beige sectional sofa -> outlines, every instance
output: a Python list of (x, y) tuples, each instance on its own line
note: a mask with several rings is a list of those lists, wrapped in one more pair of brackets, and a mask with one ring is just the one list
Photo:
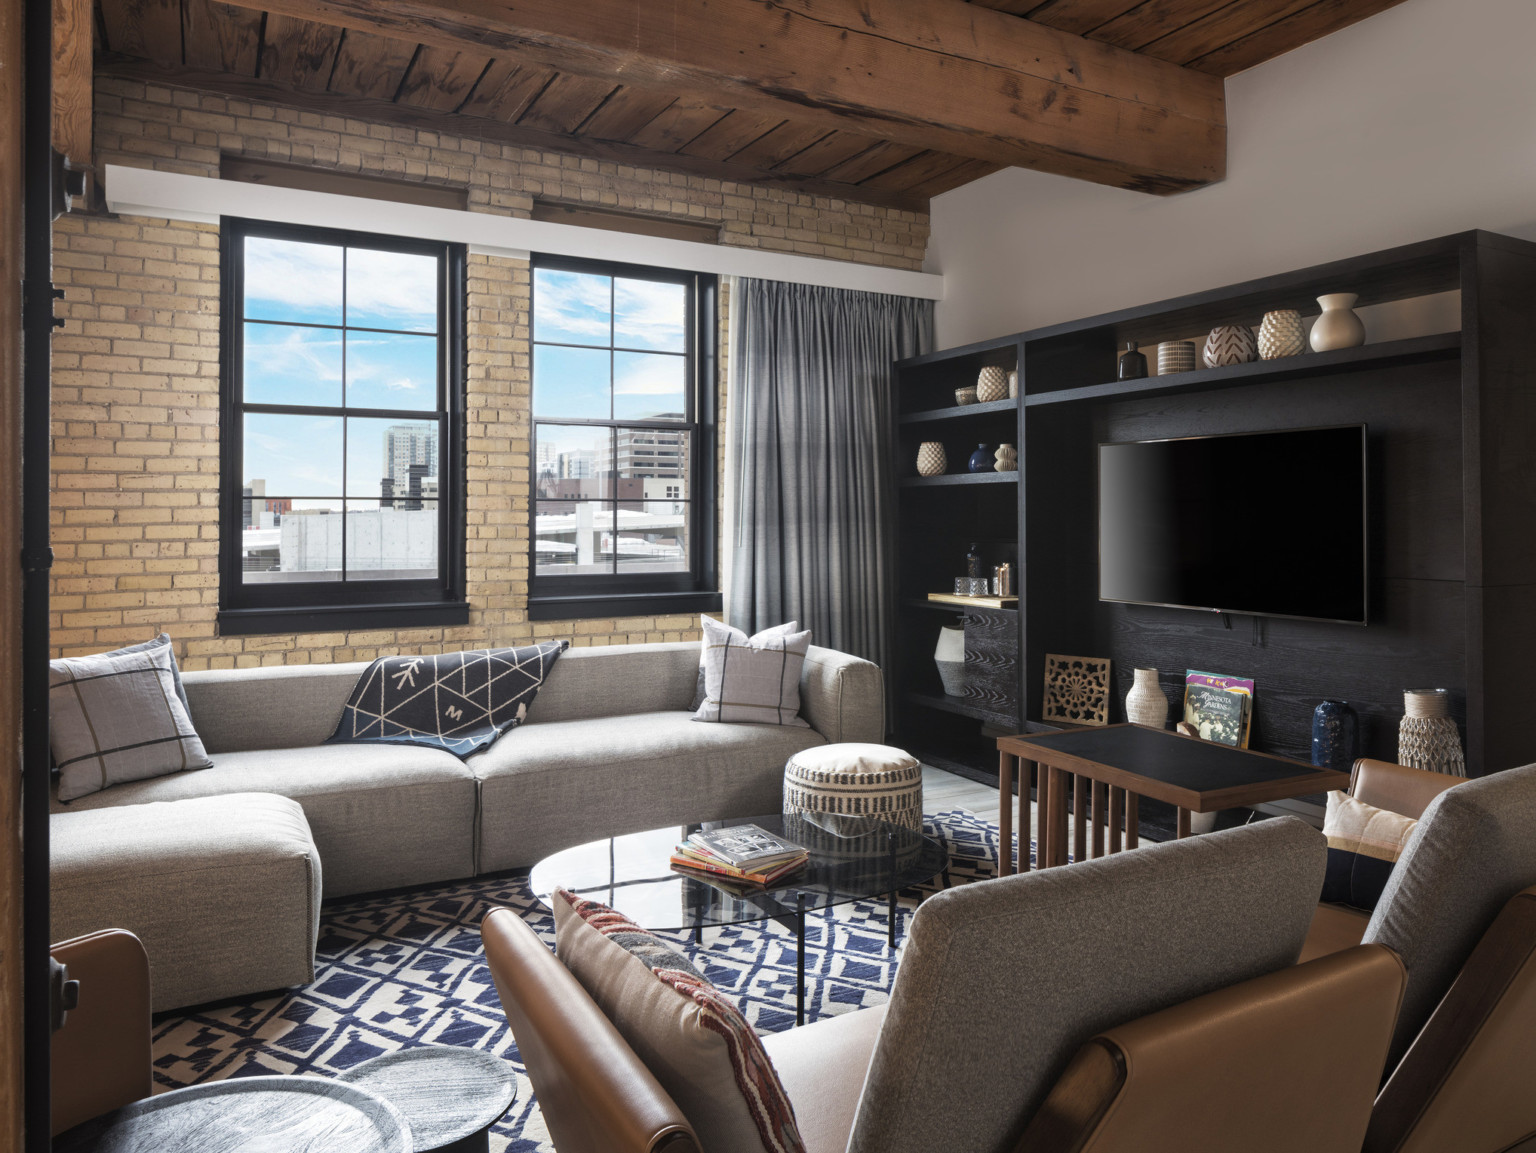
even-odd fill
[[(796, 751), (826, 742), (882, 740), (885, 728), (883, 683), (877, 665), (812, 646), (801, 679), (802, 715), (809, 727), (699, 723), (690, 719), (697, 678), (697, 643), (570, 649), (558, 660), (523, 725), (465, 762), (442, 750), (387, 744), (325, 744), (365, 663), (190, 672), (183, 675), (193, 720), (214, 767), (114, 786), (66, 804), (52, 803), (53, 939), (60, 940), (110, 926), (138, 932), (151, 956), (156, 1011), (307, 981), (311, 974), (319, 899), (454, 879), (525, 866), (569, 844), (659, 825), (778, 811), (784, 762)], [(295, 915), (273, 920), (274, 901)], [(239, 963), (227, 954), (230, 941), (241, 943)]]

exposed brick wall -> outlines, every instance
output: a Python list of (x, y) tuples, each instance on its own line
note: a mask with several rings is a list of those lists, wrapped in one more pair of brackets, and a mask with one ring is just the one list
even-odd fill
[[(470, 624), (459, 628), (353, 631), (224, 638), (217, 636), (219, 432), (218, 230), (213, 226), (150, 219), (65, 216), (55, 226), (55, 280), (66, 291), (54, 356), (54, 646), (59, 654), (91, 652), (168, 631), (186, 668), (371, 659), (386, 652), (420, 652), (570, 636), (577, 645), (696, 639), (697, 617), (669, 616), (535, 623), (527, 620), (529, 515), (529, 274), (527, 262), (472, 254), (468, 270), (467, 597), (472, 607)], [(927, 239), (927, 216), (467, 140), (98, 76), (96, 102), (97, 160), (216, 176), (221, 152), (465, 186), (474, 210), (526, 216), (537, 197), (719, 222), (723, 242), (908, 268), (920, 268)]]

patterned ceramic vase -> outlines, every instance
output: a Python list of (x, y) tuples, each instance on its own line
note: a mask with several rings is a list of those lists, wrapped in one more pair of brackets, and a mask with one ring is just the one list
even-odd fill
[(1214, 327), (1206, 340), (1203, 353), (1203, 360), (1206, 367), (1215, 368), (1250, 362), (1258, 359), (1258, 347), (1252, 329), (1243, 325)]
[(959, 406), (966, 406), (978, 403), (977, 386), (965, 386), (955, 391), (956, 404)]
[(981, 369), (977, 379), (976, 396), (978, 402), (986, 403), (1007, 398), (1007, 372), (999, 367), (989, 366)]
[(1398, 764), (1458, 776), (1466, 776), (1465, 760), (1456, 723), (1449, 713), (1449, 695), (1446, 689), (1415, 689), (1404, 692), (1405, 715), (1399, 725)]
[(947, 467), (947, 458), (943, 444), (939, 442), (922, 442), (919, 447), (917, 458), (917, 468), (919, 475), (927, 477), (943, 474)]
[(1138, 351), (1138, 345), (1134, 342), (1127, 342), (1126, 351), (1119, 356), (1118, 367), (1118, 379), (1123, 380), (1141, 379), (1148, 376), (1148, 364), (1146, 356)]
[(946, 695), (961, 697), (965, 696), (965, 636), (963, 627), (946, 626), (941, 629), (934, 656), (935, 662)]
[(1193, 371), (1195, 367), (1195, 347), (1192, 341), (1170, 341), (1158, 344), (1158, 374), (1163, 375)]
[(1317, 299), (1323, 311), (1313, 324), (1310, 336), (1311, 349), (1321, 352), (1361, 346), (1365, 341), (1365, 330), (1363, 322), (1352, 310), (1358, 294), (1346, 293), (1321, 295)]
[(986, 444), (979, 444), (974, 452), (970, 456), (968, 464), (969, 471), (975, 473), (994, 470), (994, 460), (991, 447)]
[(1169, 713), (1169, 702), (1159, 686), (1157, 669), (1134, 669), (1133, 685), (1126, 698), (1125, 705), (1127, 720), (1132, 723), (1162, 729), (1166, 727)]
[(1270, 360), (1298, 355), (1306, 349), (1305, 329), (1299, 311), (1292, 309), (1268, 311), (1263, 317), (1258, 334), (1258, 348), (1261, 359)]
[(1016, 471), (1018, 466), (1017, 451), (1013, 445), (1005, 443), (999, 445), (995, 454), (995, 471), (1002, 472)]
[(1008, 396), (1012, 399), (1016, 399), (1018, 395), (1018, 370), (1010, 370), (1007, 375), (1008, 387)]
[(1312, 725), (1311, 759), (1313, 764), (1348, 773), (1359, 754), (1359, 725), (1357, 713), (1346, 701), (1324, 700), (1314, 710)]

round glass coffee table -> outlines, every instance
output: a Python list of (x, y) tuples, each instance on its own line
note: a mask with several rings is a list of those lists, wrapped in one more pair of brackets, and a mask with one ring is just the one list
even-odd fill
[[(888, 946), (896, 948), (897, 891), (944, 874), (947, 885), (948, 849), (939, 839), (870, 818), (791, 814), (747, 817), (662, 828), (595, 841), (563, 850), (538, 862), (530, 872), (529, 887), (547, 907), (553, 889), (560, 887), (613, 908), (647, 930), (674, 932), (691, 931), (699, 942), (703, 929), (772, 919), (795, 933), (797, 944), (797, 1025), (805, 1021), (805, 913), (886, 895), (888, 904)], [(712, 882), (672, 871), (668, 861), (674, 847), (693, 833), (752, 823), (805, 847), (810, 855), (804, 867), (769, 888)]]

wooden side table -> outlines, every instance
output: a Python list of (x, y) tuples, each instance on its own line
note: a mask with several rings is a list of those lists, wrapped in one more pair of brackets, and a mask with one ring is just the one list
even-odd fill
[[(998, 738), (1001, 847), (999, 876), (1016, 871), (1009, 847), (1015, 820), (1011, 794), (1016, 773), (1019, 779), (1017, 814), (1019, 833), (1018, 871), (1029, 870), (1030, 796), (1031, 769), (1035, 777), (1038, 868), (1046, 868), (1112, 853), (1138, 846), (1138, 798), (1145, 795), (1177, 807), (1177, 837), (1188, 837), (1192, 812), (1207, 813), (1348, 787), (1349, 775), (1289, 758), (1226, 746), (1132, 723), (1063, 732), (1016, 735)], [(1072, 796), (1070, 835), (1068, 821), (1068, 794)]]

